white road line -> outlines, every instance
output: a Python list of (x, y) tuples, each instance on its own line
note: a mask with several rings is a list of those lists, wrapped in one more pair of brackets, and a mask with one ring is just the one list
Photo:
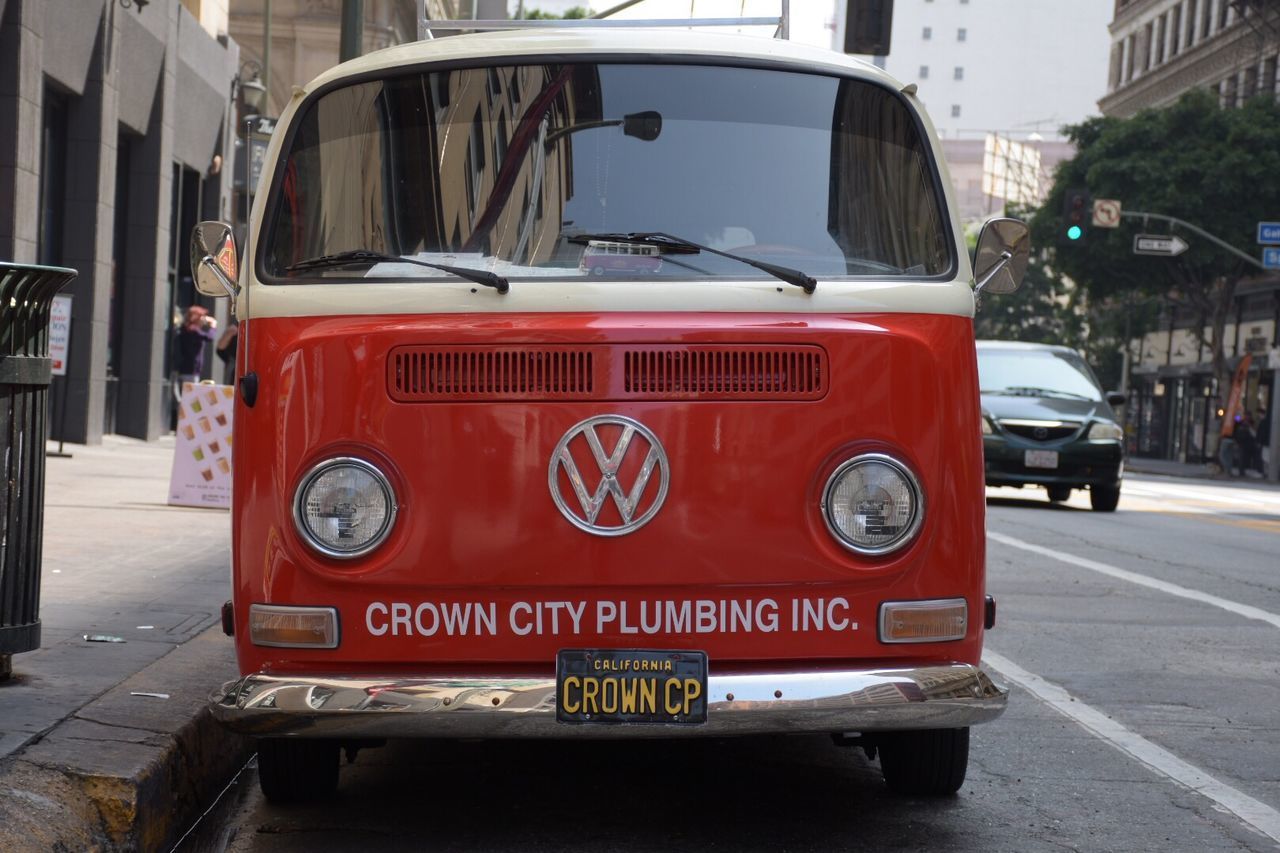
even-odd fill
[(1265, 622), (1280, 629), (1280, 616), (1262, 609), (1221, 598), (1213, 595), (1091, 560), (1040, 546), (988, 530), (988, 538), (998, 543), (1037, 554), (1172, 595), (1212, 605), (1247, 618)]
[(1231, 813), (1251, 827), (1280, 843), (1280, 812), (1217, 779), (1137, 734), (1098, 710), (1073, 698), (1065, 689), (1023, 669), (988, 648), (983, 654), (985, 661), (1014, 683), (1117, 749), (1135, 759), (1157, 773), (1209, 799), (1220, 809)]

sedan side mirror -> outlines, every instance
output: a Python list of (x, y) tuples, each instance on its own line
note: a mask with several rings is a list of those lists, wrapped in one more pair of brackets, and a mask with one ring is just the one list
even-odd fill
[(1106, 399), (1108, 404), (1113, 407), (1125, 404), (1127, 400), (1127, 396), (1123, 393), (1114, 391), (1111, 391), (1106, 393)]
[(1021, 284), (1029, 259), (1029, 230), (1025, 223), (1011, 218), (995, 218), (985, 223), (979, 235), (974, 262), (975, 294), (986, 292), (1002, 294), (1015, 292)]
[(233, 232), (229, 225), (216, 221), (204, 221), (194, 227), (191, 238), (190, 251), (190, 264), (197, 290), (204, 295), (214, 297), (228, 296), (235, 297), (238, 292), (236, 281), (238, 274), (238, 260)]

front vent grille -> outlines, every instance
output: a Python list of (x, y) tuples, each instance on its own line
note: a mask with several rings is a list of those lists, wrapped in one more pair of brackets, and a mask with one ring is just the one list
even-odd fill
[(393, 349), (388, 360), (390, 397), (401, 402), (515, 400), (560, 400), (591, 399), (595, 397), (597, 354), (590, 349), (569, 347), (492, 347), (476, 348), (412, 346)]
[(656, 346), (628, 348), (624, 354), (623, 391), (627, 398), (650, 399), (742, 399), (757, 400), (780, 399), (793, 400), (816, 399), (826, 395), (828, 375), (824, 349), (808, 346), (752, 347), (693, 346)]
[(1080, 429), (1082, 425), (1078, 422), (1037, 421), (1017, 420), (1000, 420), (1000, 426), (1010, 433), (1026, 439), (1042, 442), (1049, 442), (1058, 441), (1074, 436)]
[(576, 400), (619, 401), (701, 400), (753, 401), (818, 399), (826, 395), (830, 380), (826, 352), (819, 346), (663, 345), (509, 346), (409, 346), (392, 348), (388, 360), (388, 394), (396, 402), (572, 401)]

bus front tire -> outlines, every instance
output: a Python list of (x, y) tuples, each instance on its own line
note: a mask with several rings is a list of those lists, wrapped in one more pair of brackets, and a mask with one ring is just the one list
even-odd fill
[(969, 728), (890, 732), (878, 739), (878, 753), (882, 771), (887, 785), (894, 793), (918, 796), (939, 796), (955, 794), (962, 785), (966, 776), (969, 748)]
[(266, 738), (258, 741), (258, 772), (260, 788), (268, 801), (275, 803), (296, 803), (314, 801), (332, 795), (337, 788), (340, 753), (339, 743), (335, 741), (291, 738)]

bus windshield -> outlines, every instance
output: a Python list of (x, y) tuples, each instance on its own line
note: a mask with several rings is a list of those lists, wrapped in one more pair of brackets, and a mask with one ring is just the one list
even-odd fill
[(283, 162), (273, 178), (258, 269), (268, 283), (449, 276), (418, 265), (375, 262), (331, 266), (298, 262), (358, 250), (492, 272), (507, 278), (648, 277), (762, 278), (765, 273), (716, 254), (628, 248), (574, 236), (664, 231), (712, 248), (823, 277), (921, 278), (946, 275), (954, 263), (936, 174), (912, 113), (898, 94), (870, 82), (789, 71), (703, 65), (576, 63), (473, 68), (405, 74), (342, 86), (313, 99), (290, 130)]

